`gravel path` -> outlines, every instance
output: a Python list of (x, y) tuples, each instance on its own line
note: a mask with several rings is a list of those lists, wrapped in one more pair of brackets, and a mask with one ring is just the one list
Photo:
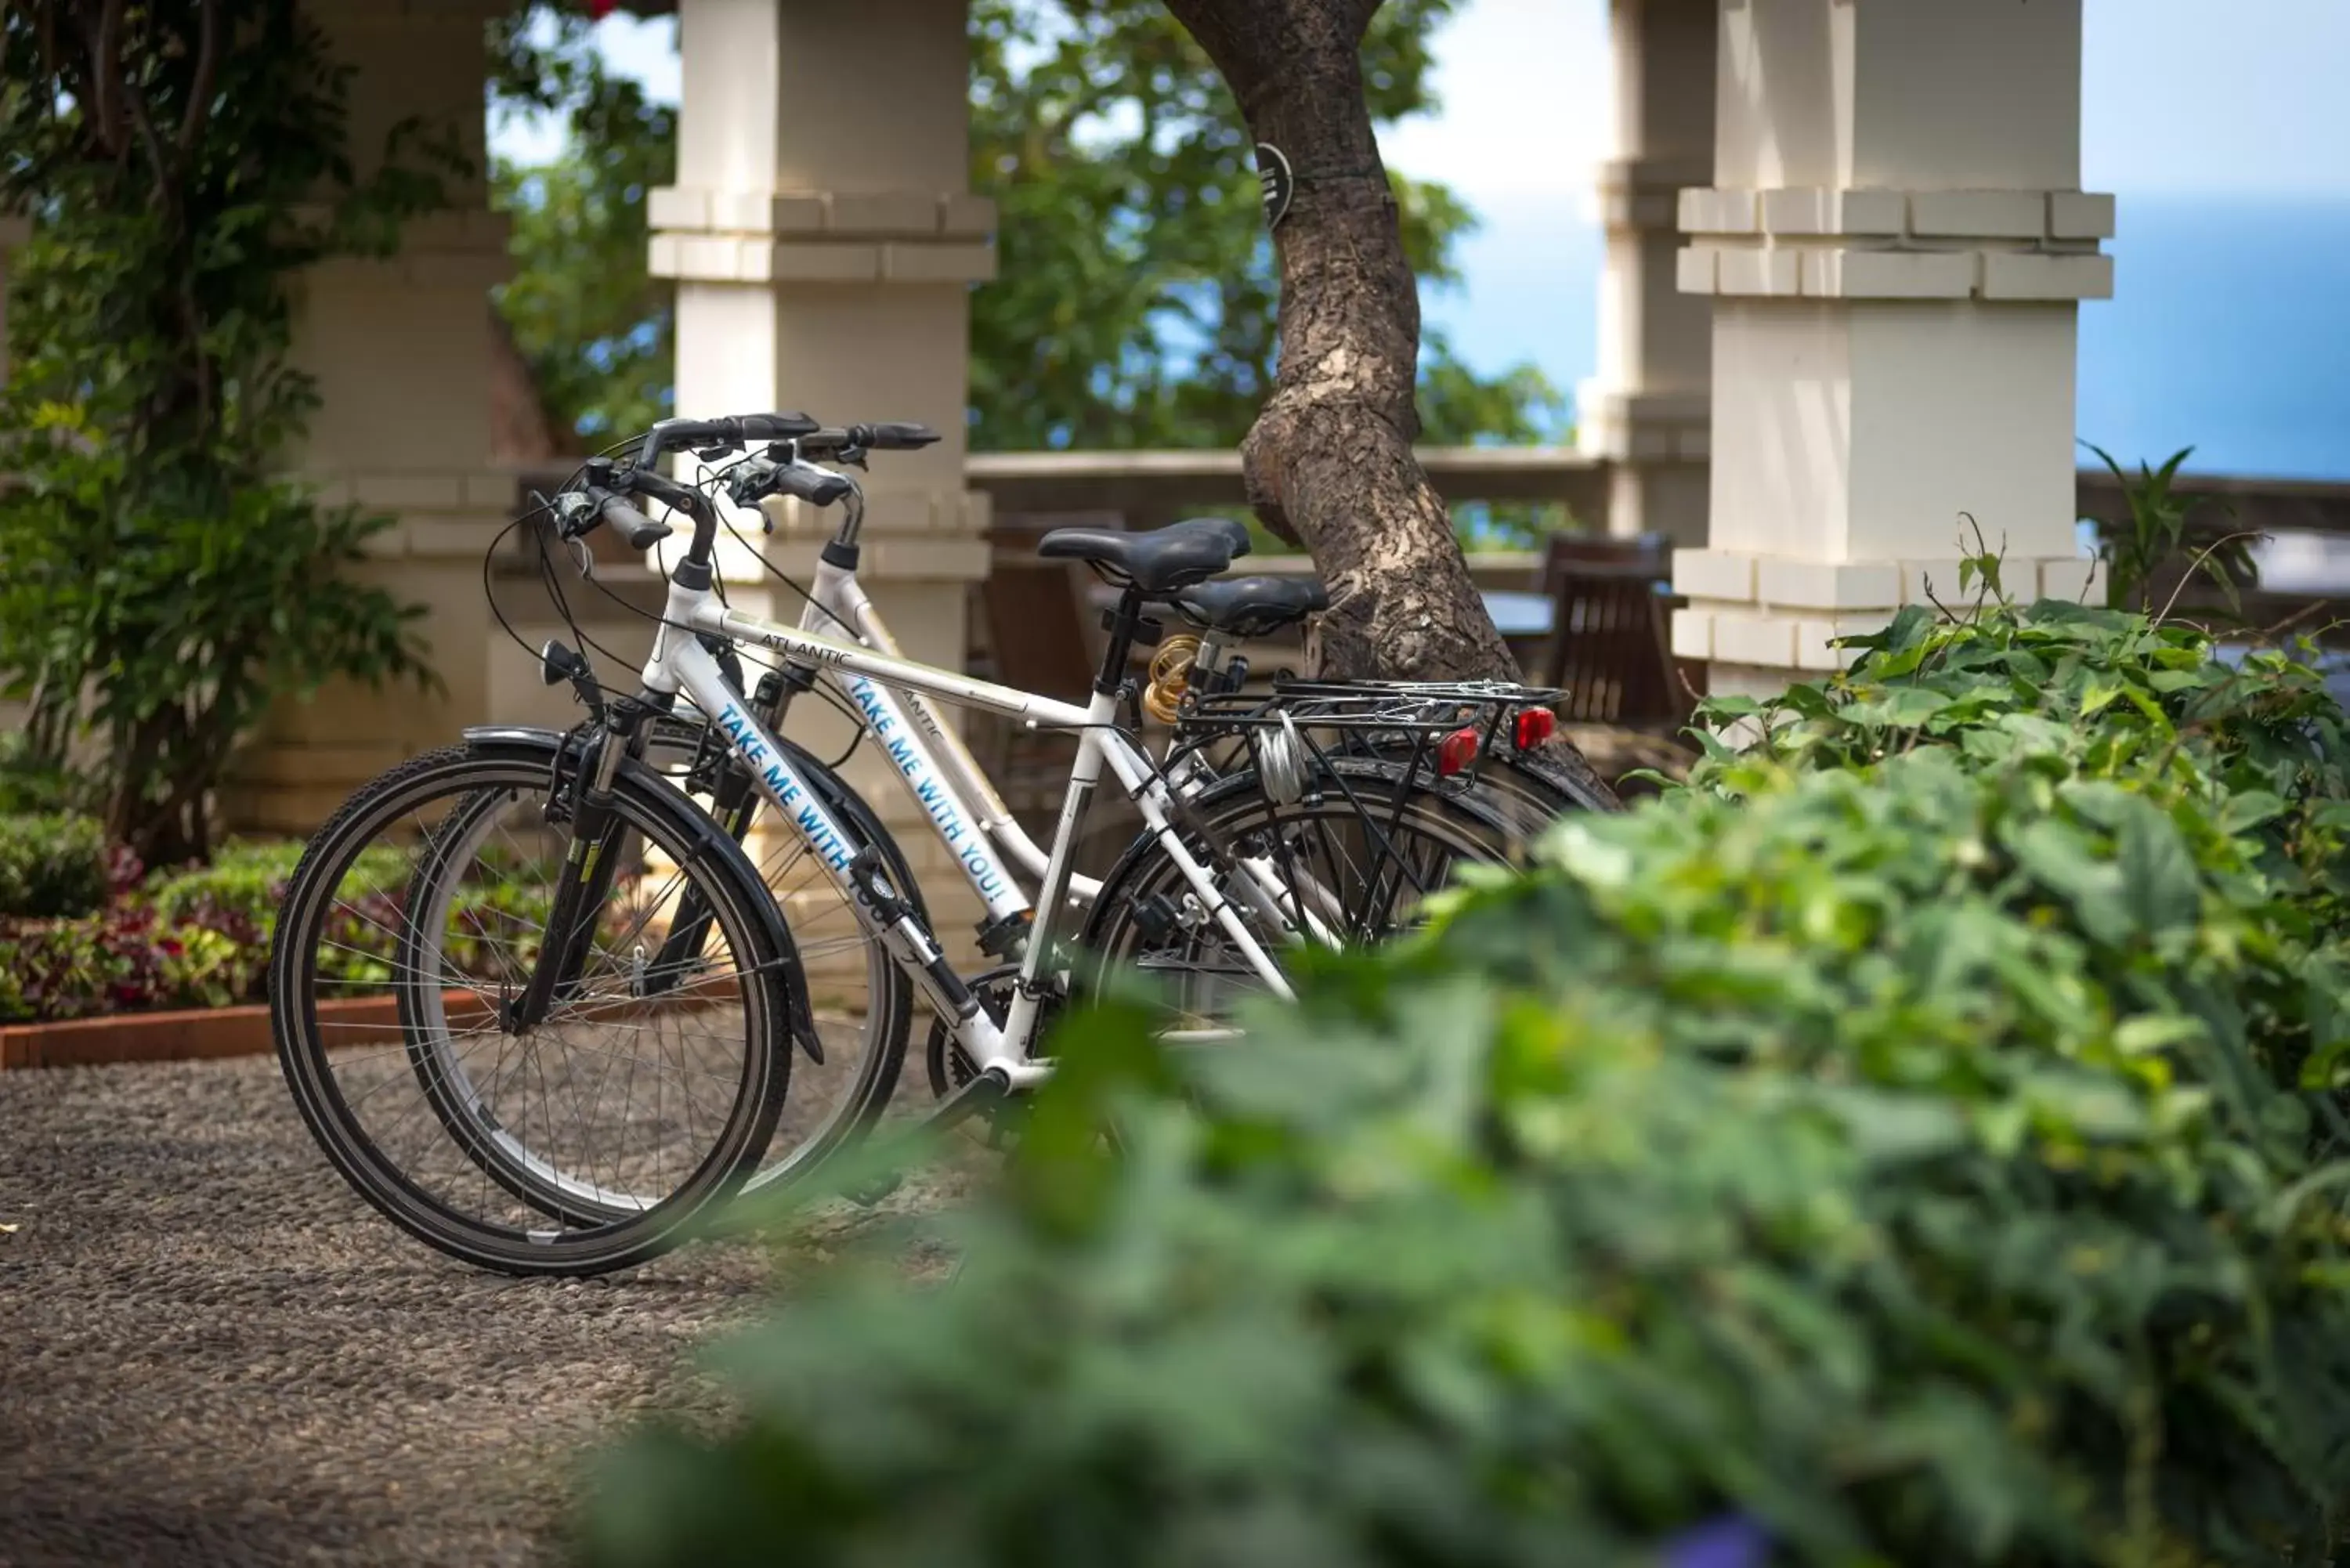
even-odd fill
[(0, 1568), (56, 1564), (493, 1563), (545, 1561), (563, 1513), (569, 1458), (638, 1409), (697, 1403), (683, 1359), (695, 1341), (766, 1300), (768, 1261), (748, 1243), (694, 1246), (629, 1276), (559, 1283), (506, 1280), (449, 1263), (380, 1219), (330, 1171), (291, 1106), (273, 1058), (233, 1062), (0, 1074)]

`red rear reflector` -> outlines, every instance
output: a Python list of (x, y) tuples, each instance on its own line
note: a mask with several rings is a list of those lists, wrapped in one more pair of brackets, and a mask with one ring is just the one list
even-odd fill
[(1478, 732), (1474, 727), (1465, 727), (1448, 735), (1440, 742), (1438, 750), (1438, 769), (1440, 775), (1450, 777), (1459, 773), (1473, 760), (1478, 751), (1479, 742)]
[(1521, 751), (1534, 750), (1548, 741), (1555, 732), (1556, 721), (1555, 713), (1547, 709), (1527, 709), (1520, 711), (1514, 719), (1514, 737), (1517, 749)]

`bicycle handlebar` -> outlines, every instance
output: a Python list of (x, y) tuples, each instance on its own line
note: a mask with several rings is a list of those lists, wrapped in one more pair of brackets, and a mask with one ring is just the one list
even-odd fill
[[(679, 570), (693, 569), (706, 585), (718, 518), (711, 498), (694, 486), (666, 478), (655, 467), (664, 452), (700, 446), (745, 447), (754, 442), (783, 441), (824, 444), (826, 437), (837, 437), (838, 448), (903, 450), (927, 445), (939, 438), (924, 426), (902, 423), (853, 426), (835, 432), (797, 412), (775, 412), (708, 420), (671, 419), (660, 421), (644, 433), (633, 460), (622, 467), (601, 458), (589, 462), (588, 482), (570, 493), (583, 499), (563, 509), (558, 525), (565, 537), (577, 539), (607, 521), (619, 529), (633, 549), (649, 549), (674, 533), (629, 503), (629, 496), (647, 496), (692, 518), (691, 542)], [(760, 464), (759, 493), (781, 492), (825, 507), (855, 493), (855, 483), (842, 476), (793, 463)], [(744, 487), (733, 487), (739, 503), (754, 499)]]
[(803, 462), (780, 461), (768, 457), (753, 457), (738, 466), (726, 486), (731, 500), (737, 505), (754, 506), (766, 496), (780, 493), (795, 497), (819, 507), (831, 506), (853, 493), (858, 486), (847, 477), (815, 467)]
[(918, 422), (883, 421), (838, 427), (824, 427), (795, 439), (803, 453), (812, 455), (837, 453), (845, 451), (915, 451), (937, 442), (941, 437), (931, 428)]
[(663, 452), (690, 447), (714, 445), (743, 447), (757, 441), (799, 439), (820, 431), (819, 423), (803, 413), (780, 411), (708, 420), (669, 419), (658, 422), (645, 432), (634, 462), (639, 472), (653, 469)]

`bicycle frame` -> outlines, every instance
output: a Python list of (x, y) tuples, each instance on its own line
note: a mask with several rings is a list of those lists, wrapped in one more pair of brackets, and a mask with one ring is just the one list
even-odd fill
[[(872, 679), (827, 668), (818, 671), (846, 696), (865, 728), (880, 743), (903, 787), (912, 795), (985, 909), (989, 923), (1015, 919), (1035, 907), (1010, 867), (1039, 880), (1047, 873), (1050, 857), (1016, 818), (960, 733), (944, 723), (920, 691), (896, 691)], [(830, 638), (835, 628), (878, 653), (903, 662), (906, 655), (860, 584), (854, 562), (864, 512), (861, 490), (854, 497), (807, 588), (798, 628), (819, 638)], [(1087, 908), (1101, 892), (1097, 879), (1071, 871), (1065, 896)], [(1171, 766), (1177, 788), (1187, 793), (1199, 762), (1189, 755)], [(670, 559), (658, 550), (650, 563), (665, 576)], [(775, 717), (779, 727), (787, 718), (788, 698)], [(835, 550), (847, 551), (846, 565), (831, 556)]]
[[(897, 692), (869, 677), (829, 670), (824, 676), (842, 690), (984, 905), (991, 921), (1021, 915), (1033, 908), (1024, 891), (985, 850), (990, 844), (1035, 878), (1046, 875), (1050, 857), (1021, 826), (961, 737), (943, 722), (918, 691)], [(822, 635), (827, 625), (841, 625), (867, 648), (889, 659), (904, 659), (903, 652), (858, 580), (854, 569), (822, 561), (817, 567), (799, 627), (812, 635)], [(1071, 873), (1068, 894), (1087, 905), (1098, 892), (1098, 882)]]
[[(725, 739), (758, 787), (851, 899), (870, 931), (883, 940), (983, 1072), (993, 1070), (1016, 1087), (1034, 1083), (1050, 1071), (1031, 1055), (1054, 950), (1055, 922), (1072, 899), (1072, 858), (1091, 798), (1105, 765), (1131, 797), (1191, 891), (1273, 993), (1286, 1000), (1295, 994), (1278, 967), (1170, 825), (1171, 793), (1151, 763), (1116, 725), (1117, 699), (1097, 690), (1083, 708), (918, 663), (892, 653), (773, 623), (725, 607), (709, 588), (682, 587), (671, 582), (662, 625), (642, 675), (645, 691), (663, 699), (685, 695)], [(713, 654), (681, 628), (765, 648), (791, 662), (869, 687), (883, 700), (893, 691), (973, 706), (1042, 727), (1077, 732), (1078, 749), (1051, 847), (1045, 854), (1035, 916), (1015, 992), (1002, 1026), (997, 1026), (946, 962), (934, 936), (907, 908), (858, 876), (847, 836), (792, 765), (785, 752), (725, 679)], [(912, 725), (887, 709), (868, 716), (896, 762), (901, 750), (916, 765), (899, 769), (926, 805), (954, 792)], [(958, 795), (931, 812), (941, 834), (970, 808)], [(951, 735), (933, 717), (925, 727)]]

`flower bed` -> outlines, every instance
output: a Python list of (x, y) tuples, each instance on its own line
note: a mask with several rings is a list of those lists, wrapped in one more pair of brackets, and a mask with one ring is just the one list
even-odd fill
[[(119, 846), (109, 847), (87, 818), (41, 815), (0, 818), (0, 1024), (52, 1023), (116, 1015), (234, 1008), (264, 1002), (267, 956), (285, 888), (303, 847), (293, 840), (228, 845), (208, 867), (148, 871)], [(346, 982), (389, 981), (397, 894), (378, 890), (343, 910), (319, 960), (328, 976)], [(457, 910), (450, 961), (463, 974), (493, 973), (490, 955), (478, 938), (492, 911), (527, 914), (523, 891), (512, 883), (494, 881), (468, 889)], [(405, 881), (405, 857), (383, 846), (365, 853), (348, 879), (369, 888), (395, 890)]]

